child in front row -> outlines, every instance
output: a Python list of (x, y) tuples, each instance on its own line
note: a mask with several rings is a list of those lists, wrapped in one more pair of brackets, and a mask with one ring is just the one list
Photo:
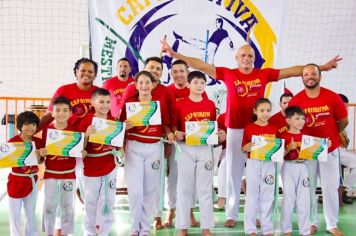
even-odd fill
[(251, 148), (254, 144), (252, 142), (252, 135), (261, 136), (276, 137), (278, 131), (277, 127), (273, 126), (268, 123), (271, 113), (271, 102), (265, 98), (261, 98), (256, 101), (253, 109), (255, 122), (245, 126), (242, 144), (242, 152), (247, 153), (246, 176), (246, 198), (244, 212), (244, 229), (246, 234), (251, 235), (257, 235), (256, 221), (258, 209), (260, 211), (262, 235), (268, 236), (272, 236), (274, 231), (273, 228), (273, 221), (272, 217), (274, 201), (275, 178), (279, 178), (275, 174), (275, 163), (268, 161), (263, 161), (254, 159), (250, 159), (250, 154)]
[[(202, 231), (201, 235), (206, 236), (213, 235), (209, 230), (215, 226), (213, 211), (212, 178), (213, 180), (213, 169), (212, 146), (206, 145), (190, 146), (183, 143), (180, 144), (182, 151), (177, 164), (178, 168), (177, 199), (176, 214), (177, 212), (175, 228), (179, 230), (178, 236), (183, 236), (188, 235), (188, 229), (190, 226), (190, 219), (191, 205), (190, 203), (196, 193), (198, 199), (201, 216), (201, 225)], [(188, 80), (190, 92), (189, 96), (179, 101), (176, 108), (176, 120), (173, 129), (177, 140), (181, 141), (185, 141), (185, 122), (190, 121), (202, 121), (207, 120), (212, 121), (216, 121), (216, 108), (214, 103), (210, 100), (202, 96), (205, 91), (206, 83), (206, 77), (202, 72), (198, 71), (189, 72)]]
[[(51, 155), (47, 155), (47, 149), (43, 148), (39, 150), (45, 157), (44, 190), (45, 194), (42, 224), (42, 230), (48, 235), (54, 235), (56, 216), (58, 215), (61, 221), (61, 234), (64, 235), (74, 234), (74, 198), (76, 182), (76, 176), (75, 172), (76, 162), (76, 158), (64, 156)], [(71, 110), (70, 100), (68, 98), (60, 96), (55, 98), (52, 102), (52, 109), (51, 114), (54, 119), (54, 122), (43, 129), (42, 136), (42, 140), (46, 140), (48, 129), (75, 131), (75, 127), (71, 126), (68, 121), (72, 113)]]
[[(33, 166), (13, 167), (11, 172), (8, 177), (7, 190), (9, 197), (9, 212), (10, 234), (12, 236), (18, 236), (22, 235), (21, 230), (21, 210), (23, 205), (25, 212), (26, 223), (25, 224), (25, 236), (37, 236), (38, 234), (36, 218), (35, 213), (38, 189), (37, 184), (38, 177), (37, 173), (39, 169), (37, 165)], [(12, 138), (7, 142), (35, 142), (36, 153), (39, 163), (43, 161), (41, 157), (38, 150), (40, 149), (42, 144), (41, 139), (34, 137), (39, 123), (39, 118), (32, 112), (26, 111), (19, 114), (17, 118), (16, 127), (21, 133)]]
[(95, 128), (92, 124), (93, 117), (96, 117), (114, 121), (116, 119), (109, 114), (111, 101), (110, 98), (110, 94), (106, 89), (98, 88), (92, 92), (91, 103), (95, 110), (95, 114), (88, 114), (82, 118), (78, 129), (83, 132), (85, 132), (86, 139), (86, 145), (85, 150), (88, 154), (83, 160), (84, 167), (83, 171), (84, 187), (84, 207), (85, 211), (84, 216), (84, 236), (96, 235), (96, 225), (99, 225), (98, 235), (109, 235), (114, 220), (114, 216), (113, 212), (116, 193), (116, 164), (113, 146), (88, 142), (89, 136), (95, 133)]
[(296, 106), (293, 106), (286, 108), (285, 113), (288, 130), (281, 134), (281, 138), (285, 139), (285, 153), (284, 162), (282, 166), (281, 175), (283, 183), (283, 198), (281, 220), (281, 232), (287, 236), (292, 236), (292, 218), (294, 207), (296, 207), (298, 219), (299, 233), (301, 236), (310, 235), (310, 182), (308, 170), (308, 162), (304, 160), (298, 159), (302, 140), (302, 135), (301, 130), (305, 123), (305, 115), (302, 109)]

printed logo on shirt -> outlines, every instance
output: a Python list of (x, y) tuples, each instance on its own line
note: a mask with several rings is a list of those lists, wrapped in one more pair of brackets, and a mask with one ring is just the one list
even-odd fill
[(234, 83), (236, 87), (236, 92), (239, 96), (243, 97), (247, 96), (248, 97), (254, 96), (258, 96), (262, 88), (261, 81), (258, 77), (257, 79), (248, 81), (242, 81), (238, 80), (234, 81)]
[(209, 171), (210, 171), (214, 168), (213, 167), (212, 161), (207, 161), (205, 165), (205, 169)]
[(70, 181), (66, 182), (63, 184), (63, 189), (67, 192), (72, 192), (73, 190), (73, 183)]
[(328, 105), (323, 105), (325, 106), (315, 107), (309, 107), (304, 109), (305, 114), (305, 121), (306, 119), (305, 125), (309, 127), (315, 127), (322, 126), (326, 125), (326, 120), (330, 115), (330, 109)]
[(307, 177), (303, 179), (302, 182), (303, 186), (308, 188), (309, 186), (310, 188), (310, 181), (309, 177)]
[(111, 189), (116, 189), (116, 178), (112, 179), (109, 183), (110, 190)]
[(273, 185), (274, 183), (274, 176), (272, 175), (268, 175), (264, 177), (264, 182), (269, 185)]
[(8, 145), (6, 144), (4, 144), (0, 146), (0, 150), (2, 153), (6, 153), (9, 152), (9, 148), (10, 149)]
[(155, 160), (157, 161), (152, 162), (152, 169), (155, 170), (159, 170), (160, 166), (160, 160)]

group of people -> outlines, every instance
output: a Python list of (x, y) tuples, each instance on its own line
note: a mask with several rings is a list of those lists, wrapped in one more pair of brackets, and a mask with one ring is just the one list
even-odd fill
[[(236, 57), (238, 68), (234, 69), (213, 66), (198, 59), (176, 53), (163, 39), (161, 51), (174, 59), (170, 73), (174, 83), (166, 87), (160, 83), (163, 67), (161, 59), (157, 57), (147, 58), (143, 69), (132, 78), (130, 63), (125, 57), (117, 62), (117, 76), (105, 81), (102, 89), (92, 84), (99, 68), (94, 61), (84, 58), (77, 61), (74, 67), (75, 83), (62, 86), (55, 92), (47, 113), (40, 120), (31, 112), (20, 113), (17, 119), (17, 127), (21, 133), (8, 142), (35, 141), (39, 162), (45, 162), (45, 199), (43, 211), (42, 228), (47, 235), (52, 235), (59, 230), (62, 235), (72, 234), (74, 230), (74, 200), (76, 186), (79, 186), (84, 203), (84, 235), (108, 235), (114, 220), (113, 212), (116, 190), (117, 158), (124, 155), (124, 169), (128, 192), (131, 220), (130, 236), (149, 236), (152, 222), (155, 229), (173, 226), (173, 219), (179, 236), (188, 235), (189, 227), (200, 225), (203, 236), (212, 235), (211, 229), (215, 226), (213, 211), (213, 160), (211, 145), (186, 145), (186, 121), (219, 121), (218, 140), (223, 146), (219, 177), (219, 197), (226, 199), (226, 227), (236, 226), (240, 200), (240, 192), (246, 163), (246, 199), (244, 211), (244, 230), (247, 235), (257, 235), (256, 220), (260, 221), (262, 235), (273, 235), (273, 213), (277, 200), (275, 190), (278, 185), (277, 167), (273, 162), (250, 159), (250, 152), (253, 144), (252, 135), (285, 138), (285, 161), (282, 166), (283, 196), (281, 230), (285, 235), (292, 235), (292, 220), (293, 206), (297, 208), (299, 231), (301, 235), (311, 235), (319, 229), (316, 207), (314, 193), (318, 174), (320, 178), (324, 203), (323, 207), (327, 229), (332, 235), (343, 235), (337, 226), (339, 209), (338, 192), (340, 176), (339, 169), (339, 133), (343, 132), (348, 123), (346, 107), (337, 94), (320, 86), (321, 72), (334, 69), (341, 58), (336, 57), (323, 65), (310, 64), (282, 69), (258, 69), (253, 67), (255, 56), (254, 50), (247, 44), (238, 49)], [(10, 202), (10, 235), (21, 235), (20, 213), (23, 203), (26, 215), (26, 235), (38, 235), (34, 212), (37, 195), (37, 166), (13, 168), (9, 176), (8, 191)], [(282, 122), (270, 123), (271, 102), (263, 96), (267, 83), (301, 75), (305, 89), (292, 98), (283, 114)], [(45, 145), (48, 128), (53, 129), (84, 132), (85, 142), (81, 158), (48, 155)], [(96, 132), (92, 123), (93, 117), (126, 122), (125, 144), (123, 148), (91, 143), (88, 138)], [(127, 103), (156, 101), (160, 108), (161, 125), (135, 126), (127, 117)], [(298, 159), (302, 134), (329, 139), (328, 162), (307, 161)], [(226, 84), (227, 92), (227, 102), (226, 113), (217, 117), (215, 105), (204, 92), (207, 85), (205, 74)], [(168, 206), (166, 220), (162, 221), (161, 217), (165, 192)], [(192, 209), (199, 202), (200, 224), (196, 221)], [(34, 136), (38, 130), (42, 130), (42, 141)], [(189, 72), (188, 66), (198, 70)]]

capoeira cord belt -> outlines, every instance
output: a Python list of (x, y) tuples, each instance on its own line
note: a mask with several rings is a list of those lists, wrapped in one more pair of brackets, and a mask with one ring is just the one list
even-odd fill
[[(160, 160), (162, 168), (161, 167), (160, 180), (160, 196), (159, 207), (159, 211), (161, 211), (163, 210), (164, 202), (164, 194), (165, 190), (164, 186), (165, 182), (165, 177), (167, 161), (164, 156), (164, 150), (161, 146), (161, 155)], [(161, 142), (161, 144), (166, 143), (168, 143), (168, 139), (162, 137), (146, 136), (134, 133), (128, 133), (128, 135), (129, 135), (142, 138), (151, 139), (157, 140)], [(176, 141), (173, 143), (175, 147), (175, 152), (174, 157), (175, 155), (175, 161), (178, 161), (179, 157), (179, 154), (182, 152), (180, 147)]]
[[(102, 213), (104, 216), (107, 215), (110, 211), (109, 206), (108, 199), (110, 184), (108, 177), (109, 174), (102, 176), (104, 179), (104, 199), (105, 197), (104, 204)], [(116, 148), (114, 148), (110, 151), (107, 151), (107, 152), (92, 154), (94, 153), (89, 153), (88, 152), (87, 157), (94, 158), (105, 156), (110, 154), (114, 156), (114, 161), (116, 166), (118, 166), (119, 165), (118, 160), (118, 158), (122, 159), (122, 154), (121, 152), (116, 150)]]
[(29, 177), (31, 179), (32, 187), (32, 192), (28, 193), (31, 194), (32, 194), (29, 200), (29, 202), (33, 205), (32, 214), (33, 219), (31, 222), (30, 228), (33, 229), (37, 227), (35, 220), (34, 221), (35, 217), (36, 203), (37, 196), (38, 190), (37, 192), (36, 185), (35, 176), (37, 176), (37, 172), (35, 173), (29, 174), (21, 173), (17, 173), (12, 171), (11, 174), (15, 176), (25, 177)]

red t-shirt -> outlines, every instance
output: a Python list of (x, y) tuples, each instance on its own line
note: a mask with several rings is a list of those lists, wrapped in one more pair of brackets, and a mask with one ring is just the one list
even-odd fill
[(298, 159), (300, 151), (302, 139), (302, 133), (296, 134), (289, 133), (288, 131), (284, 131), (280, 136), (281, 139), (285, 139), (285, 148), (287, 148), (290, 144), (292, 140), (292, 137), (294, 142), (298, 142), (297, 149), (294, 149), (288, 152), (288, 153), (285, 157), (284, 155), (284, 160), (294, 160)]
[(131, 76), (126, 81), (122, 81), (116, 76), (105, 81), (102, 87), (110, 92), (111, 98), (111, 115), (114, 117), (118, 117), (120, 113), (120, 102), (121, 102), (124, 91), (128, 84), (129, 84), (135, 81), (134, 80)]
[(217, 67), (216, 70), (217, 79), (224, 81), (227, 89), (227, 99), (226, 122), (226, 126), (229, 128), (241, 129), (253, 121), (251, 119), (253, 112), (253, 107), (257, 99), (264, 97), (265, 89), (266, 85), (270, 82), (277, 81), (280, 70), (268, 68), (269, 69), (255, 69), (249, 74), (244, 74), (239, 71), (239, 69), (230, 69), (222, 67)]
[[(223, 113), (219, 115), (217, 121), (218, 124), (218, 128), (224, 130), (226, 132), (227, 132), (227, 128), (225, 124), (225, 114), (227, 113)], [(222, 144), (222, 149), (226, 149), (226, 139)]]
[[(152, 101), (159, 101), (160, 103), (161, 118), (162, 124), (160, 125), (138, 126), (134, 127), (127, 131), (127, 136), (126, 136), (128, 140), (135, 140), (144, 143), (155, 143), (160, 141), (156, 139), (144, 138), (131, 135), (129, 134), (136, 134), (144, 136), (153, 137), (162, 137), (164, 133), (163, 126), (167, 126), (170, 125), (170, 120), (168, 112), (164, 102), (160, 99), (153, 99), (152, 97)], [(124, 105), (124, 109), (122, 109), (120, 117), (120, 120), (123, 121), (127, 120), (126, 105), (126, 103), (131, 102), (139, 102), (138, 97), (139, 96), (132, 96), (125, 101)]]
[(268, 120), (269, 124), (271, 124), (277, 127), (278, 129), (278, 133), (281, 134), (286, 131), (287, 131), (287, 125), (285, 116), (283, 116), (282, 112), (279, 112), (275, 114)]
[[(94, 85), (88, 90), (83, 90), (79, 89), (76, 83), (71, 83), (73, 84), (62, 85), (64, 86), (59, 87), (55, 93), (52, 98), (52, 100), (57, 97), (59, 96), (63, 96), (69, 99), (71, 103), (72, 111), (73, 115), (74, 115), (80, 118), (84, 117), (88, 112), (94, 113), (94, 109), (91, 106), (91, 101), (90, 101), (93, 91), (98, 88), (98, 87)], [(51, 103), (48, 108), (49, 111), (52, 111), (52, 103)]]
[[(252, 135), (260, 136), (273, 137), (277, 137), (278, 131), (277, 127), (273, 126), (275, 125), (268, 124), (265, 126), (261, 126), (254, 123), (251, 123), (245, 127), (244, 130), (243, 136), (242, 147), (248, 143), (250, 143), (252, 140)], [(250, 153), (249, 154), (248, 152), (247, 157), (250, 158)]]
[(331, 152), (340, 146), (337, 122), (347, 117), (347, 110), (343, 102), (339, 96), (335, 93), (325, 88), (321, 87), (319, 96), (315, 98), (309, 98), (304, 90), (299, 93), (293, 97), (288, 106), (298, 106), (304, 109), (306, 122), (302, 131), (305, 134), (317, 137), (325, 138), (329, 138), (331, 141), (331, 147), (329, 147), (328, 151)]
[[(76, 158), (63, 156), (49, 155), (48, 154), (45, 161), (45, 165), (46, 169), (56, 171), (63, 171), (75, 169), (76, 165)], [(48, 179), (52, 178), (57, 179), (74, 179), (76, 178), (75, 171), (71, 172), (73, 173), (63, 174), (55, 174), (47, 172), (44, 173), (44, 179)], [(56, 129), (53, 124), (49, 125), (43, 129), (42, 134), (42, 139), (44, 143), (46, 141), (47, 133), (48, 129)], [(68, 126), (63, 130), (74, 131), (74, 127)]]
[(206, 120), (215, 121), (216, 119), (216, 108), (215, 103), (208, 99), (203, 99), (199, 102), (195, 102), (193, 101), (188, 97), (177, 102), (177, 106), (176, 117), (177, 117), (175, 125), (179, 131), (185, 132), (185, 122), (188, 121), (201, 121)]
[[(90, 157), (88, 156), (83, 159), (84, 169), (84, 175), (90, 177), (95, 177), (104, 176), (110, 173), (116, 166), (114, 158), (117, 158), (112, 154), (108, 154), (98, 157)], [(106, 152), (111, 151), (115, 148), (113, 146), (94, 143), (88, 142), (85, 150), (90, 154), (100, 154)], [(87, 128), (92, 124), (92, 120), (95, 114), (89, 114), (83, 118), (80, 123), (78, 129), (82, 132), (86, 132)], [(115, 118), (109, 115), (106, 119), (111, 120), (115, 120)]]
[[(176, 101), (177, 102), (182, 99), (188, 97), (190, 93), (190, 89), (187, 87), (186, 87), (182, 89), (177, 88), (174, 84), (170, 84), (170, 85), (166, 87), (169, 89), (174, 96)], [(205, 91), (204, 92), (202, 95), (204, 99), (208, 97)]]
[[(11, 172), (8, 177), (7, 190), (9, 196), (13, 198), (23, 198), (30, 194), (31, 193), (33, 189), (32, 182), (30, 177), (25, 177), (13, 175)], [(39, 169), (37, 165), (35, 166), (13, 167), (12, 172), (23, 174), (32, 174), (37, 173)], [(36, 142), (35, 143), (36, 149), (40, 149), (42, 146), (42, 140), (36, 137), (33, 137), (32, 141)], [(16, 135), (7, 142), (24, 142), (20, 136), (21, 135)], [(35, 181), (37, 181), (37, 174), (35, 177)]]

